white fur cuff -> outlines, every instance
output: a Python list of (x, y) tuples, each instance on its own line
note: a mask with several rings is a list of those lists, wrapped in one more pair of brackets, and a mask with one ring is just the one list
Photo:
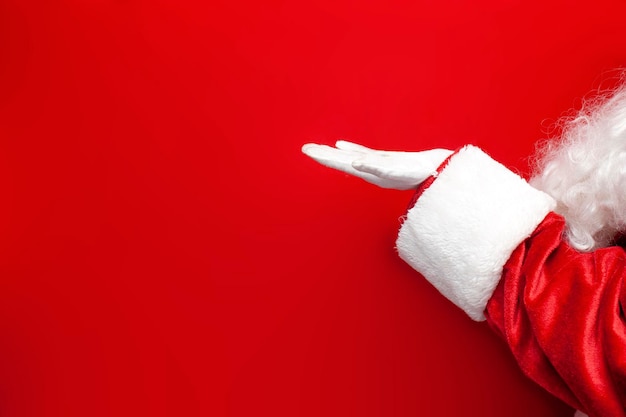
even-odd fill
[(446, 297), (466, 312), (473, 320), (485, 320), (484, 311), (487, 303), (500, 279), (503, 267), (516, 247), (529, 236), (549, 212), (555, 208), (555, 201), (548, 195), (531, 187), (528, 183), (476, 147), (466, 146), (453, 156), (434, 182), (423, 192), (414, 207), (410, 209), (399, 233), (397, 247), (400, 257), (418, 271)]

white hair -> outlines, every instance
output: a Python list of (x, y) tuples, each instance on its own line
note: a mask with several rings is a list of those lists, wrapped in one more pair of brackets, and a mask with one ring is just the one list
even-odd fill
[(581, 251), (588, 251), (613, 244), (618, 236), (626, 230), (626, 84), (622, 83), (616, 90), (591, 100), (587, 100), (577, 114), (562, 121), (560, 138), (549, 140), (540, 145), (537, 151), (535, 173), (529, 183), (553, 196), (558, 202), (556, 211), (565, 217), (567, 225), (566, 236), (572, 246)]

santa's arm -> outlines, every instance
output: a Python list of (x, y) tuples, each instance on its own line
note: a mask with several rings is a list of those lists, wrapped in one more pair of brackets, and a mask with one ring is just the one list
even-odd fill
[(399, 233), (397, 244), (399, 255), (476, 321), (485, 319), (506, 341), (522, 369), (530, 378), (561, 399), (591, 416), (623, 416), (626, 397), (626, 325), (621, 300), (626, 301), (626, 291), (622, 288), (626, 275), (626, 257), (622, 248), (614, 247), (584, 254), (572, 249), (563, 239), (564, 219), (552, 212), (556, 203), (551, 197), (531, 187), (522, 179), (475, 147), (464, 147), (438, 169), (438, 174), (422, 183)]
[(626, 258), (622, 249), (612, 248), (584, 254), (571, 249), (563, 239), (564, 220), (553, 212), (555, 200), (530, 186), (525, 181), (475, 147), (464, 147), (450, 156), (427, 179), (421, 179), (414, 201), (400, 230), (397, 245), (400, 256), (435, 286), (444, 295), (477, 321), (485, 319), (506, 341), (526, 374), (546, 389), (573, 406), (593, 416), (625, 416), (622, 399), (626, 397), (626, 328), (620, 298), (626, 301), (622, 284), (626, 276)]
[[(323, 165), (354, 175), (382, 187), (400, 189), (419, 188), (416, 196), (420, 197), (409, 211), (399, 233), (397, 246), (400, 257), (422, 274), (444, 295), (464, 310), (475, 320), (483, 320), (485, 305), (499, 280), (502, 267), (515, 247), (530, 234), (555, 206), (554, 199), (528, 185), (525, 181), (489, 157), (478, 148), (469, 146), (455, 152), (439, 149), (420, 152), (394, 152), (374, 150), (345, 141), (338, 141), (335, 147), (311, 144), (303, 145), (303, 152)], [(493, 200), (492, 204), (483, 204), (487, 199)]]

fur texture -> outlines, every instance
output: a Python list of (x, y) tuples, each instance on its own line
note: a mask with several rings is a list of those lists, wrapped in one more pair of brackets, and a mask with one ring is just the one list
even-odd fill
[(563, 121), (561, 137), (544, 142), (538, 149), (535, 174), (529, 183), (535, 187), (549, 194), (558, 201), (556, 212), (564, 216), (568, 225), (567, 238), (572, 246), (582, 251), (589, 251), (612, 244), (626, 229), (626, 85), (623, 84), (614, 91), (586, 102), (583, 107), (575, 116)]
[(423, 193), (409, 212), (400, 230), (396, 244), (400, 257), (418, 271), (446, 297), (460, 307), (474, 320), (484, 320), (484, 310), (501, 276), (503, 267), (514, 249), (531, 234), (548, 213), (554, 209), (556, 203), (550, 196), (532, 187), (525, 181), (475, 147), (467, 146), (456, 153), (431, 185)]

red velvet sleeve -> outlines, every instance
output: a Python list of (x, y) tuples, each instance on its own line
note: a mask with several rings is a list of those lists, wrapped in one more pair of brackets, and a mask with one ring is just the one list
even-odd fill
[(590, 416), (626, 416), (626, 324), (622, 306), (626, 299), (626, 291), (623, 284), (626, 274), (626, 254), (621, 247), (604, 248), (590, 253), (579, 253), (563, 241), (564, 219), (552, 213), (548, 215), (531, 236), (517, 247), (504, 267), (503, 276), (487, 305), (485, 314), (489, 323), (506, 341), (525, 374), (556, 396)]

